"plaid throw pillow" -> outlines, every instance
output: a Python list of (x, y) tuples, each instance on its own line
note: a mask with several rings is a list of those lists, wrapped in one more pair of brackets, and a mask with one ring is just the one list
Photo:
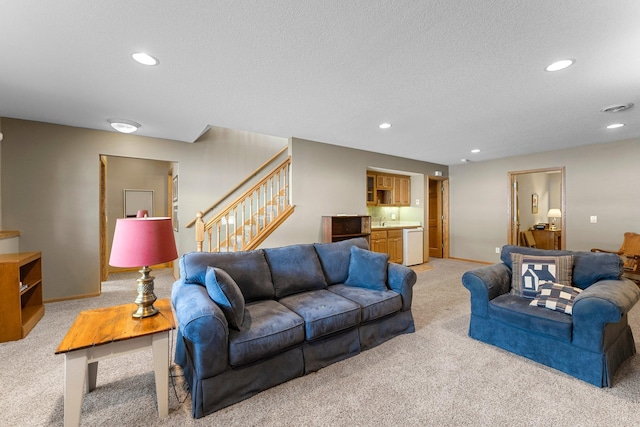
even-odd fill
[(572, 279), (573, 255), (553, 256), (537, 256), (512, 253), (512, 283), (511, 294), (518, 296), (529, 298), (533, 298), (537, 296), (539, 284), (549, 282), (557, 283), (571, 287)]
[(539, 286), (539, 291), (536, 297), (530, 303), (531, 306), (538, 306), (572, 315), (572, 306), (576, 297), (582, 290), (578, 288), (563, 285), (555, 283), (544, 283)]

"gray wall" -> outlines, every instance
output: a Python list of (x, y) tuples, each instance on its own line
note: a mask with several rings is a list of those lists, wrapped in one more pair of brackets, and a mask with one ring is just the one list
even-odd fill
[[(441, 170), (447, 176), (447, 167), (441, 165), (315, 142), (292, 137), (290, 143), (292, 158), (292, 194), (295, 212), (276, 232), (266, 240), (264, 246), (269, 247), (298, 243), (321, 242), (321, 217), (341, 213), (366, 215), (366, 171), (368, 167), (380, 168), (422, 174), (426, 177), (434, 174), (435, 170)], [(420, 196), (422, 207), (426, 199), (424, 193)], [(423, 189), (428, 189), (427, 185), (423, 183)], [(419, 220), (424, 224), (424, 217)]]
[[(179, 163), (179, 209), (180, 225), (189, 222), (198, 210), (202, 210), (287, 144), (287, 139), (216, 128), (210, 130), (194, 144), (20, 120), (3, 118), (3, 133), (1, 167), (3, 228), (21, 230), (20, 251), (43, 251), (43, 280), (45, 301), (87, 295), (97, 295), (100, 291), (99, 268), (99, 156), (104, 155), (149, 159)], [(180, 254), (195, 249), (193, 229), (180, 228), (177, 244)]]
[[(507, 175), (508, 171), (521, 171), (566, 166), (566, 226), (564, 232), (567, 250), (589, 250), (594, 247), (619, 249), (625, 231), (640, 232), (640, 204), (635, 193), (640, 184), (638, 161), (640, 157), (640, 139), (634, 139), (614, 143), (590, 145), (583, 147), (489, 161), (456, 165), (449, 168), (450, 183), (451, 257), (492, 262), (499, 260), (494, 249), (507, 243), (508, 217), (507, 213), (509, 184)], [(598, 224), (591, 224), (589, 220), (591, 215), (598, 216)]]

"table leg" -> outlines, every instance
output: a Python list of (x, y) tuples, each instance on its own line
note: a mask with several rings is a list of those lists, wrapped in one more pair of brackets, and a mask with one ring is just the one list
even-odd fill
[(87, 352), (82, 350), (65, 353), (65, 375), (64, 398), (64, 427), (79, 426), (80, 422), (81, 411), (86, 371), (87, 373)]
[(98, 362), (92, 362), (87, 365), (87, 385), (86, 392), (88, 393), (94, 390), (96, 387), (97, 380)]
[(169, 374), (169, 332), (163, 332), (152, 335), (152, 348), (153, 354), (156, 389), (159, 417), (161, 418), (168, 415), (168, 404)]

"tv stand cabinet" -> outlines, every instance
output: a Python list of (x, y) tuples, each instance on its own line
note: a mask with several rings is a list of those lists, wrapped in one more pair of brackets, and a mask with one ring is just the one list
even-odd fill
[(0, 254), (0, 323), (2, 327), (0, 331), (0, 342), (4, 342), (18, 340), (26, 337), (44, 315), (44, 307), (42, 293), (42, 269), (40, 252), (19, 252), (21, 253)]

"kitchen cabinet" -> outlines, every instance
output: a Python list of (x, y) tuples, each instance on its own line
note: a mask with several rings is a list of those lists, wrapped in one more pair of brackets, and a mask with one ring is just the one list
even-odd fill
[(411, 197), (410, 192), (410, 177), (396, 176), (394, 177), (393, 200), (393, 204), (396, 206), (410, 206), (411, 202), (410, 201)]
[(376, 189), (379, 190), (393, 190), (393, 176), (391, 175), (381, 174), (377, 174), (376, 185)]
[(389, 262), (401, 264), (403, 260), (403, 237), (401, 229), (395, 229), (391, 230), (374, 230), (371, 234), (371, 242), (370, 247), (373, 252), (384, 253), (389, 255)]
[(376, 196), (376, 175), (369, 173), (367, 173), (367, 193), (366, 197), (367, 205), (374, 205), (377, 203)]
[(389, 261), (395, 263), (402, 264), (403, 260), (403, 234), (402, 230), (387, 230), (387, 247), (390, 257)]
[(367, 192), (366, 197), (367, 205), (392, 206), (410, 206), (411, 198), (410, 184), (411, 180), (409, 176), (387, 174), (371, 171), (367, 171)]

